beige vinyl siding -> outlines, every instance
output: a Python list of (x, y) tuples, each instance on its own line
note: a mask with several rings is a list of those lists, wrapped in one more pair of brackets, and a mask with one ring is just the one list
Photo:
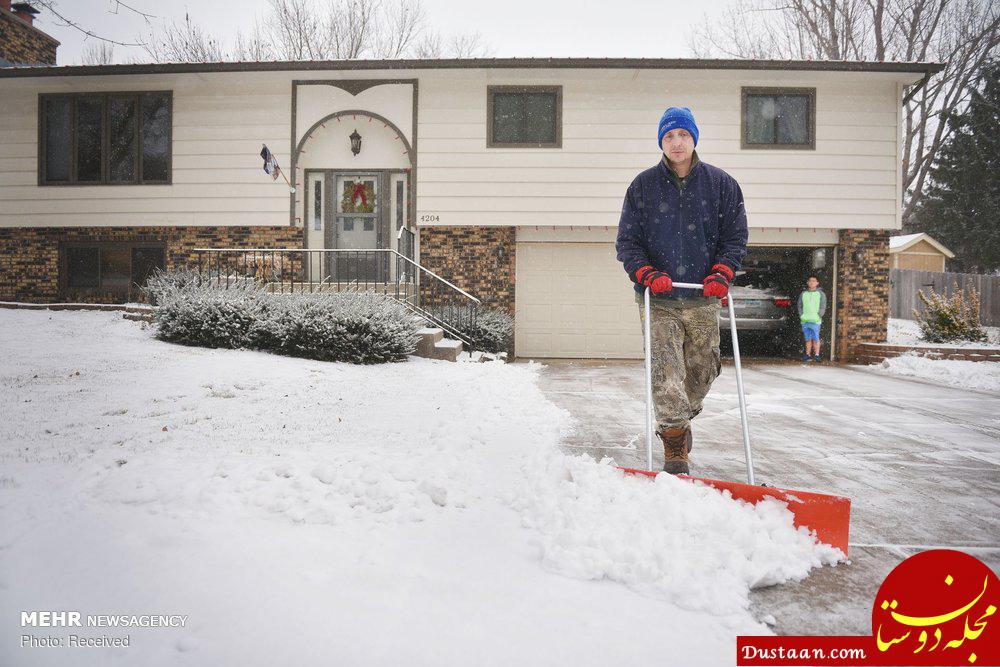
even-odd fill
[[(188, 74), (15, 79), (0, 80), (0, 202), (0, 226), (264, 225), (288, 225), (288, 191), (280, 180), (275, 184), (261, 170), (260, 145), (267, 143), (287, 167), (290, 130), (290, 75), (282, 73), (192, 75)], [(172, 185), (105, 185), (37, 186), (37, 97), (41, 93), (123, 91), (164, 90), (173, 91)]]
[[(438, 224), (616, 226), (625, 188), (636, 174), (659, 160), (655, 127), (666, 105), (690, 106), (694, 111), (701, 135), (698, 151), (703, 160), (725, 169), (739, 180), (746, 196), (751, 227), (858, 228), (898, 228), (898, 117), (900, 75), (811, 72), (576, 70), (551, 71), (513, 70), (488, 72), (477, 70), (459, 73), (429, 72), (421, 76), (419, 123), (418, 215), (439, 215)], [(486, 87), (500, 84), (563, 85), (563, 141), (561, 149), (486, 148)], [(740, 86), (816, 87), (817, 91), (816, 151), (740, 149)], [(901, 75), (907, 81), (917, 80), (915, 75)]]
[[(346, 71), (203, 73), (0, 79), (0, 226), (283, 225), (289, 222), (289, 193), (282, 180), (273, 183), (260, 169), (259, 146), (266, 142), (286, 170), (289, 166), (291, 92), (293, 79), (419, 78), (417, 216), (432, 215), (442, 225), (616, 226), (624, 189), (636, 174), (659, 160), (654, 130), (665, 105), (678, 104), (693, 107), (701, 130), (700, 155), (738, 178), (746, 194), (751, 226), (761, 228), (898, 228), (898, 172), (899, 98), (902, 84), (915, 82), (920, 75), (828, 72), (588, 69), (443, 69)], [(37, 101), (39, 93), (164, 90), (173, 91), (172, 185), (37, 186)], [(553, 84), (563, 86), (563, 146), (557, 149), (486, 148), (486, 90), (490, 84)], [(740, 86), (817, 87), (817, 151), (740, 150)], [(376, 98), (382, 107), (409, 113), (409, 86), (392, 86), (399, 95), (375, 87), (347, 101), (362, 108)], [(312, 166), (343, 168), (333, 156)], [(348, 97), (337, 93), (327, 104), (335, 107)]]

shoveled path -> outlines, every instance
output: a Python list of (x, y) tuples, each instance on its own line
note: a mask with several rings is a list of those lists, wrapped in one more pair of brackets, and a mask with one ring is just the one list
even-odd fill
[[(1000, 567), (1000, 394), (943, 387), (917, 380), (894, 377), (860, 367), (818, 366), (760, 361), (743, 364), (757, 481), (778, 487), (839, 494), (852, 498), (850, 563), (815, 571), (806, 581), (756, 590), (752, 600), (758, 616), (774, 615), (779, 634), (869, 634), (871, 607), (880, 583), (892, 568), (909, 555), (930, 548), (953, 548), (971, 553), (997, 571)], [(548, 361), (539, 382), (548, 399), (570, 411), (579, 422), (575, 432), (562, 443), (566, 451), (613, 458), (620, 466), (645, 466), (642, 362)], [(706, 478), (746, 480), (733, 367), (728, 364), (708, 395), (703, 413), (694, 422), (695, 447), (692, 456), (692, 473)], [(657, 452), (656, 466), (662, 466), (662, 451)]]

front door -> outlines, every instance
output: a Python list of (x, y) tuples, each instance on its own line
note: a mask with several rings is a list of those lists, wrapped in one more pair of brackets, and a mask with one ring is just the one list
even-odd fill
[(310, 281), (372, 283), (409, 279), (413, 269), (403, 260), (379, 249), (395, 250), (410, 260), (415, 259), (414, 237), (409, 224), (409, 174), (404, 170), (308, 170), (305, 207), (308, 239), (307, 247), (334, 249), (338, 251), (310, 257), (308, 269)]
[(332, 202), (334, 209), (332, 224), (328, 228), (332, 238), (327, 246), (350, 252), (334, 253), (333, 280), (364, 283), (386, 281), (382, 274), (386, 263), (384, 254), (372, 250), (386, 247), (381, 222), (382, 207), (380, 203), (381, 191), (379, 173), (335, 173), (332, 191), (336, 194)]

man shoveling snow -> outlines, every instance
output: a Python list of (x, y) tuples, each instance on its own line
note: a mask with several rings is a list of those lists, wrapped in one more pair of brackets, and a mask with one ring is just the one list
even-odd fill
[[(732, 280), (746, 252), (748, 232), (742, 192), (736, 180), (721, 169), (701, 162), (695, 150), (700, 135), (690, 108), (669, 107), (663, 115), (658, 126), (658, 143), (663, 153), (658, 164), (638, 174), (626, 191), (617, 236), (617, 257), (635, 285), (636, 299), (642, 313), (644, 290), (651, 291), (651, 335), (653, 394), (657, 433), (663, 443), (665, 458), (664, 471), (675, 474), (689, 473), (688, 454), (692, 446), (691, 419), (701, 412), (704, 398), (721, 369), (718, 318), (721, 298), (726, 297)], [(673, 287), (672, 279), (704, 283), (701, 292)]]

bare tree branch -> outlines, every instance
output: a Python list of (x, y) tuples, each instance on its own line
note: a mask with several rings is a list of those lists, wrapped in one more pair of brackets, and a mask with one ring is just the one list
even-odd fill
[(490, 55), (491, 49), (478, 33), (443, 36), (432, 31), (420, 0), (269, 0), (268, 10), (249, 32), (239, 31), (231, 46), (227, 47), (202, 29), (187, 16), (183, 24), (172, 24), (150, 39), (145, 49), (154, 60), (204, 62), (222, 60), (327, 60), (373, 58), (379, 59), (452, 57), (481, 57)]
[[(59, 25), (72, 28), (84, 34), (89, 38), (95, 39), (110, 44), (126, 47), (143, 47), (146, 45), (141, 42), (123, 42), (99, 35), (89, 29), (85, 28), (78, 22), (67, 17), (58, 10), (56, 2), (52, 0), (33, 0), (33, 3), (45, 9), (61, 23), (56, 23)], [(149, 15), (138, 11), (123, 3), (116, 3), (144, 17), (151, 18), (156, 18)]]
[(903, 225), (910, 223), (924, 192), (934, 157), (953, 129), (943, 120), (967, 103), (974, 77), (991, 54), (995, 54), (1000, 43), (1000, 4), (992, 0), (735, 0), (716, 21), (706, 21), (689, 39), (689, 48), (697, 57), (725, 56), (743, 58), (760, 58), (882, 61), (891, 60), (944, 62), (947, 68), (933, 77), (905, 106), (902, 131)]
[(114, 64), (116, 59), (114, 49), (114, 45), (103, 41), (99, 41), (90, 44), (85, 48), (80, 58), (79, 64), (84, 65), (107, 65)]

